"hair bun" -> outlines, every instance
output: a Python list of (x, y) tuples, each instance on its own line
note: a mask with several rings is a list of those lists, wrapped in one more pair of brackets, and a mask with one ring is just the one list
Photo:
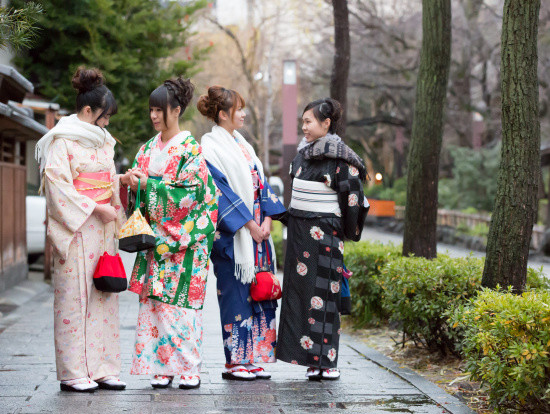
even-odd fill
[(343, 110), (342, 106), (339, 101), (336, 100), (331, 98), (326, 98), (325, 97), (324, 102), (329, 108), (329, 113), (326, 115), (330, 118), (332, 123), (335, 124), (335, 127), (338, 127), (340, 123), (343, 114)]
[(165, 81), (164, 84), (167, 88), (172, 90), (174, 96), (183, 108), (186, 108), (192, 99), (194, 91), (194, 86), (190, 79), (186, 79), (182, 77), (178, 77), (178, 78)]
[(104, 83), (104, 79), (103, 75), (100, 70), (95, 68), (87, 69), (83, 66), (80, 66), (76, 71), (72, 79), (72, 83), (73, 87), (77, 90), (80, 95), (103, 85)]

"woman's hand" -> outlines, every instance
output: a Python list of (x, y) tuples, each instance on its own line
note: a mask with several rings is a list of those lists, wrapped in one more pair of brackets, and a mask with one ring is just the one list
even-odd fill
[(126, 186), (130, 186), (131, 182), (131, 178), (133, 175), (129, 169), (126, 173), (120, 176), (120, 181), (121, 185)]
[(265, 217), (263, 223), (261, 224), (261, 228), (264, 233), (264, 240), (268, 240), (270, 235), (272, 221), (271, 217)]
[(97, 204), (93, 212), (95, 215), (99, 217), (104, 224), (107, 224), (115, 220), (116, 220), (117, 216), (116, 209), (112, 206), (108, 204)]
[(147, 182), (148, 176), (145, 174), (140, 170), (136, 169), (129, 170), (130, 173), (131, 171), (130, 182), (130, 186), (132, 190), (132, 191), (137, 192), (138, 187), (138, 183), (140, 185), (140, 189), (142, 190), (146, 190), (147, 186)]
[(264, 239), (264, 233), (262, 229), (254, 220), (251, 220), (245, 224), (245, 227), (249, 230), (252, 237), (256, 243), (260, 244)]

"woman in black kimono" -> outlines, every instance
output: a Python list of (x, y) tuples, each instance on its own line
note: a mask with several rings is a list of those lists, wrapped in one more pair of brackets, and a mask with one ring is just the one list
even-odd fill
[(344, 244), (345, 239), (356, 241), (360, 239), (368, 208), (363, 192), (363, 183), (368, 175), (362, 160), (335, 134), (342, 112), (341, 106), (337, 101), (327, 98), (312, 102), (306, 106), (302, 114), (304, 138), (291, 165), (292, 197), (287, 215), (288, 237), (284, 271), (284, 278), (277, 358), (286, 362), (308, 366), (306, 376), (311, 380), (336, 380), (341, 376), (337, 366), (340, 329), (340, 310)]

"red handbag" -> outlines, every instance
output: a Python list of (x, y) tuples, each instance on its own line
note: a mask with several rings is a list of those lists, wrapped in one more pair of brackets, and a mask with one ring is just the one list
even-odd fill
[(258, 268), (258, 248), (256, 248), (256, 264), (257, 270), (254, 281), (251, 284), (250, 289), (250, 293), (253, 300), (259, 302), (269, 300), (279, 300), (282, 296), (282, 290), (281, 285), (278, 279), (270, 270), (271, 262), (267, 242), (265, 242), (265, 250), (267, 258), (267, 262), (264, 267), (261, 262)]
[(97, 290), (105, 292), (121, 292), (127, 289), (128, 285), (126, 274), (121, 257), (118, 253), (113, 256), (105, 252), (99, 259), (93, 277), (94, 286), (95, 286)]

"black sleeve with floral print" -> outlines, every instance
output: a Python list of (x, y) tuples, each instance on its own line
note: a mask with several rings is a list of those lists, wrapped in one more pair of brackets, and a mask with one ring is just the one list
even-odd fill
[(335, 175), (335, 181), (332, 188), (338, 193), (338, 198), (342, 216), (344, 234), (345, 238), (354, 241), (359, 241), (369, 208), (365, 206), (366, 202), (363, 190), (363, 184), (359, 176), (359, 172), (357, 168), (341, 161), (336, 168)]

